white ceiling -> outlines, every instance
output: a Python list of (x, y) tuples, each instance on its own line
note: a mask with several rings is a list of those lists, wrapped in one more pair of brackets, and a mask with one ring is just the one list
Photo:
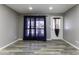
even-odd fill
[[(22, 14), (27, 13), (62, 13), (66, 12), (66, 11), (74, 6), (74, 4), (7, 4), (7, 6), (13, 9), (17, 12)], [(33, 7), (33, 10), (30, 11), (28, 8), (29, 6)], [(54, 9), (50, 11), (49, 8), (51, 5), (53, 8)]]

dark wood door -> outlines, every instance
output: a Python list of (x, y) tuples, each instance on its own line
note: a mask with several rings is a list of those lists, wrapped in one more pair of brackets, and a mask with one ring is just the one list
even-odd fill
[(24, 16), (24, 40), (44, 40), (45, 42), (46, 38), (46, 17), (44, 16)]

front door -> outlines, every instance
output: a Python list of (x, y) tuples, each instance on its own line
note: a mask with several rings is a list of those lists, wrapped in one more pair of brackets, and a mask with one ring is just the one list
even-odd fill
[(24, 19), (24, 40), (46, 40), (46, 23), (45, 16), (25, 16)]

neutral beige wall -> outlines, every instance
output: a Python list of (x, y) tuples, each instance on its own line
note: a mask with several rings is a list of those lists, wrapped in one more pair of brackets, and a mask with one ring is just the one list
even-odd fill
[(18, 14), (11, 9), (4, 5), (0, 5), (0, 48), (18, 39)]
[(64, 16), (64, 40), (68, 41), (69, 42), (79, 48), (79, 5), (77, 5), (75, 6), (66, 12)]
[(19, 15), (19, 34), (18, 34), (20, 39), (24, 38), (23, 37), (23, 27), (24, 23), (23, 18), (24, 20), (23, 15)]

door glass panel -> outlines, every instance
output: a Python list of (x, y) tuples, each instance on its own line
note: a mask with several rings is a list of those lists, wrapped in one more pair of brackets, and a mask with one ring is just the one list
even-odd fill
[(44, 21), (44, 18), (40, 18), (40, 20)]
[(36, 29), (36, 36), (44, 36), (44, 29)]
[(30, 28), (30, 21), (31, 20), (27, 19), (27, 28)]
[(36, 28), (44, 28), (44, 21), (36, 21)]
[(38, 36), (38, 29), (36, 29), (36, 36)]
[(29, 36), (30, 32), (30, 30), (28, 28), (26, 31), (26, 36)]
[(31, 20), (31, 28), (34, 28), (34, 22), (35, 21)]
[(34, 29), (31, 29), (31, 35), (34, 36)]
[(60, 29), (60, 19), (56, 19), (56, 29)]

